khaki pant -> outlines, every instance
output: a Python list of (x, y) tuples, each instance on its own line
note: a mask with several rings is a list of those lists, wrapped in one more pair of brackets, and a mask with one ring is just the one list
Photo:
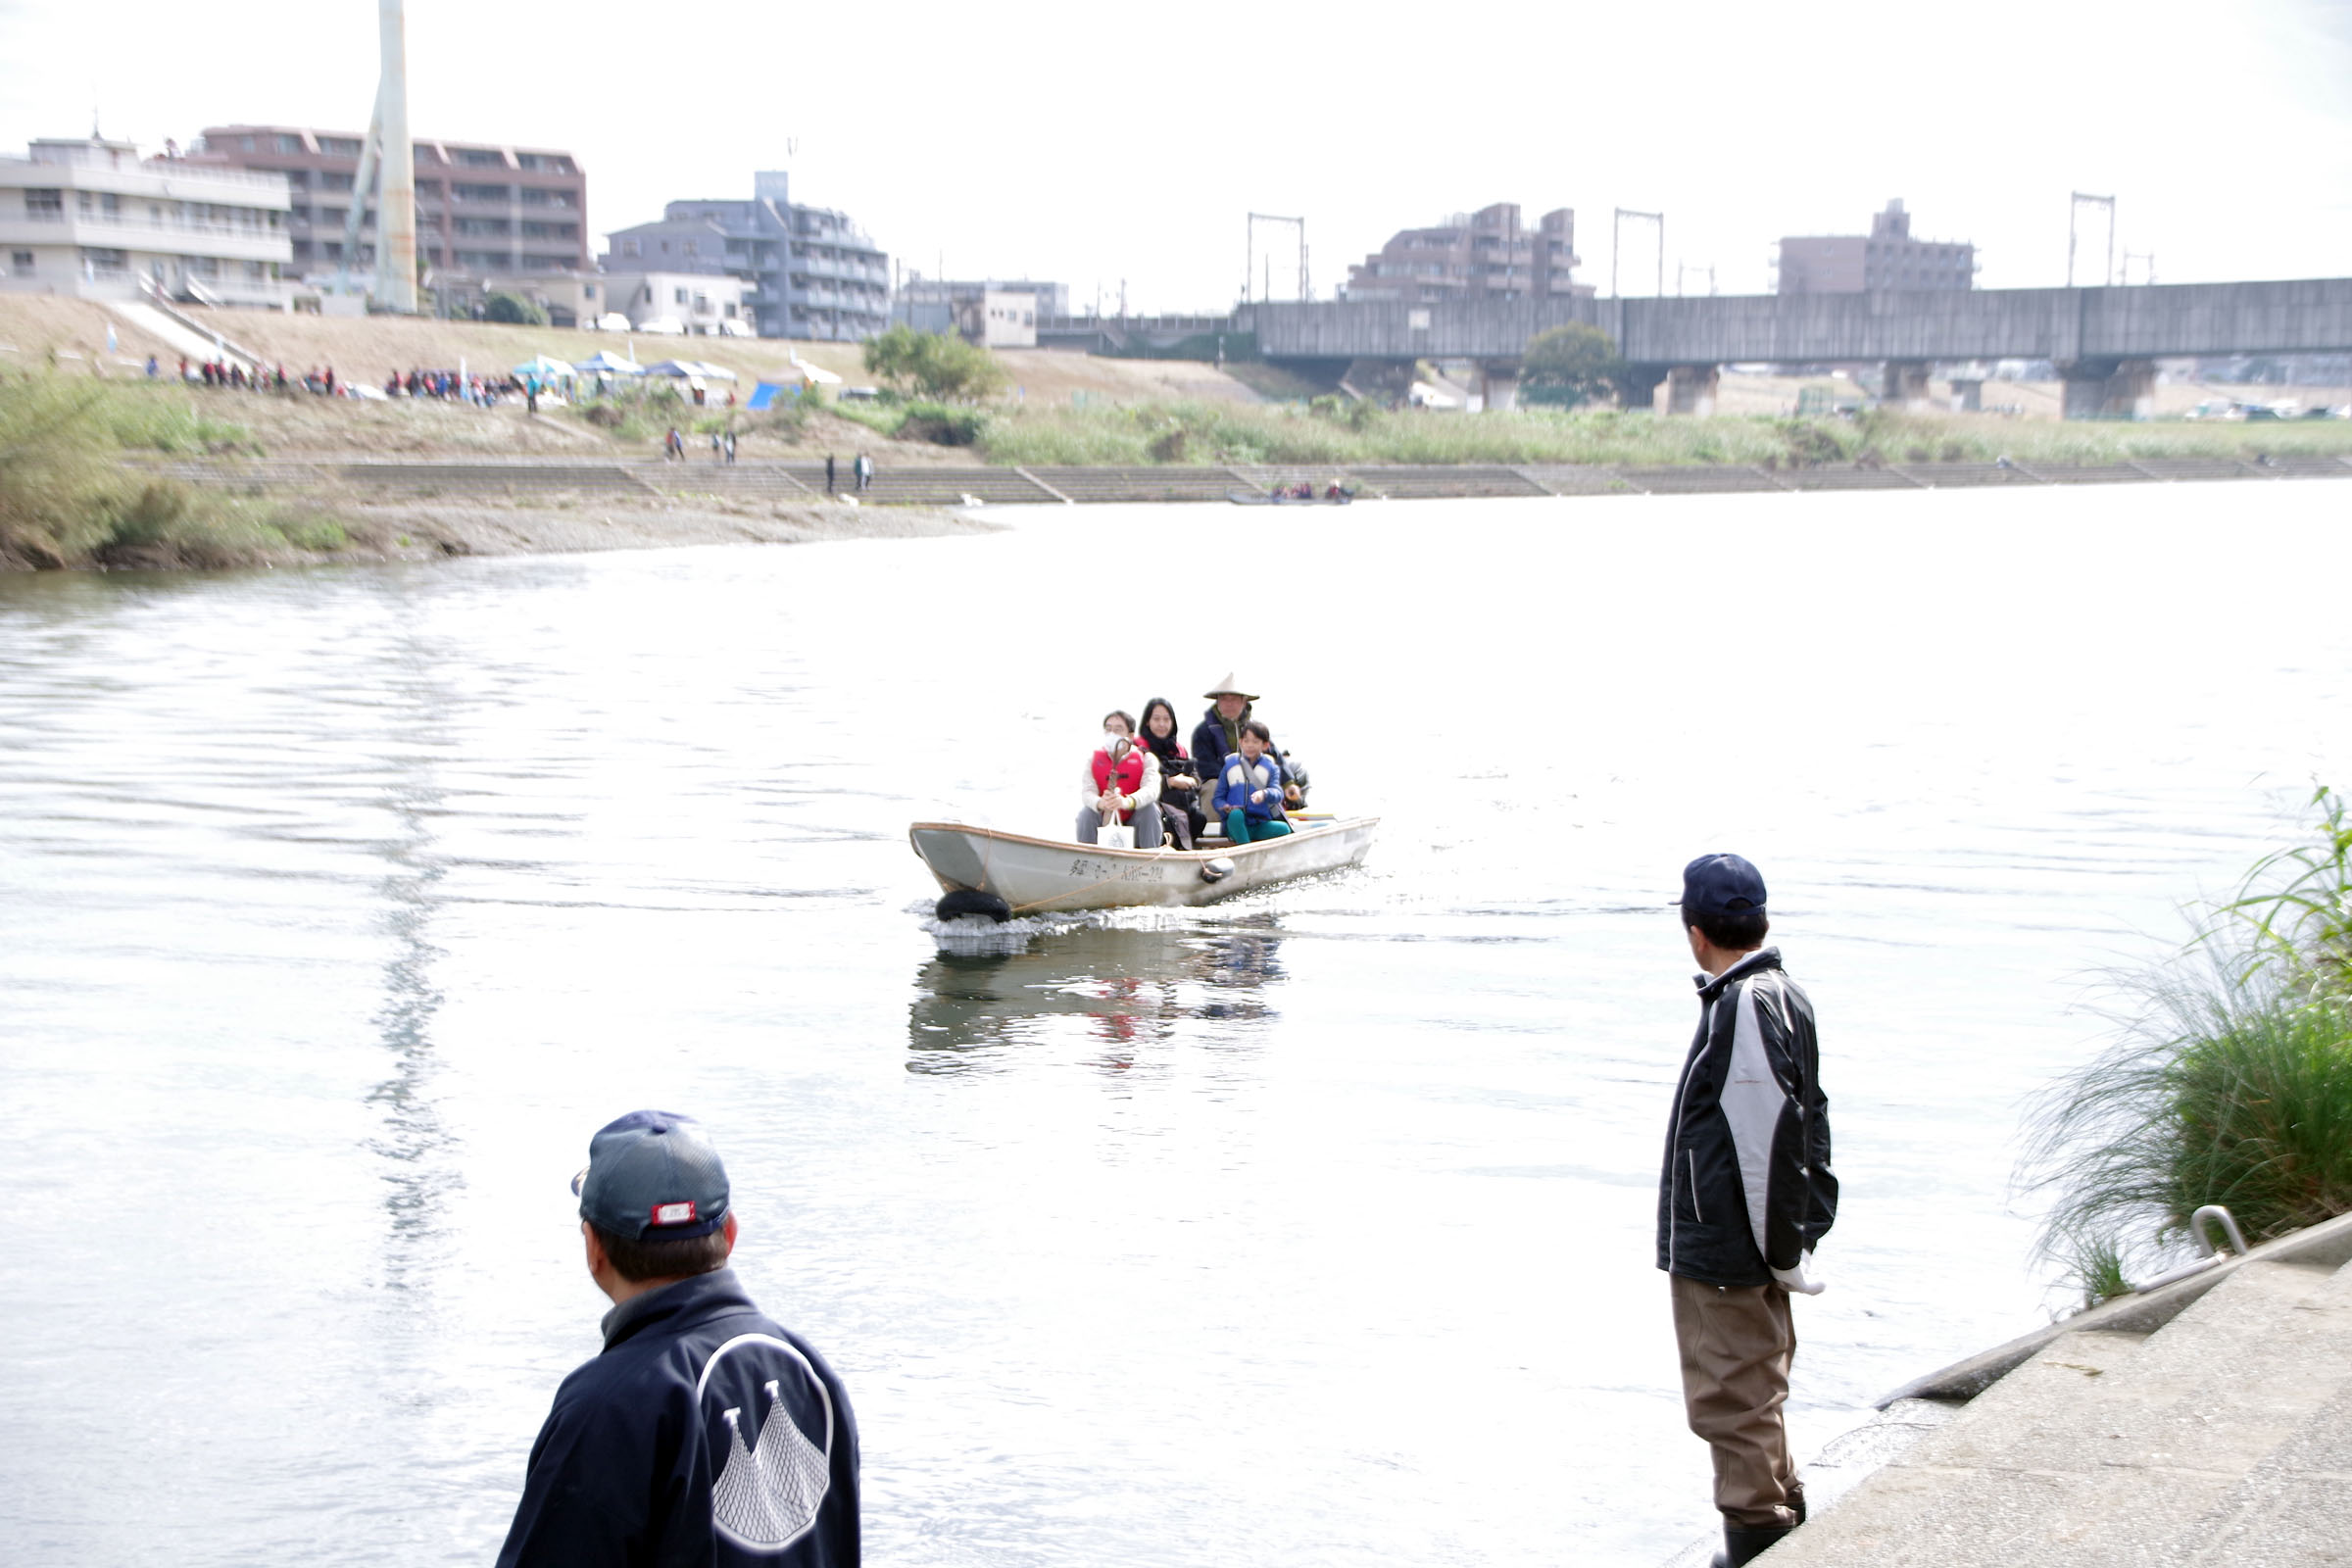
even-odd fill
[(1779, 1286), (1720, 1287), (1669, 1276), (1689, 1428), (1711, 1446), (1717, 1506), (1731, 1526), (1764, 1528), (1793, 1524), (1799, 1489), (1782, 1416), (1796, 1341), (1788, 1293)]

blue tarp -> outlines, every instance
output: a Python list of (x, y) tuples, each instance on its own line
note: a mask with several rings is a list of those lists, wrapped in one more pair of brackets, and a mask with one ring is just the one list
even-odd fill
[(778, 400), (796, 396), (800, 389), (798, 383), (782, 383), (760, 380), (749, 400), (747, 407), (755, 411), (767, 409), (775, 405)]

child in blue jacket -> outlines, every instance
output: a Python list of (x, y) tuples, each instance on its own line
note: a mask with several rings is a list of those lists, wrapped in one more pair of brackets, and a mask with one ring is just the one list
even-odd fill
[(1278, 765), (1266, 754), (1271, 739), (1268, 727), (1251, 719), (1239, 727), (1239, 751), (1223, 760), (1212, 804), (1223, 821), (1228, 840), (1237, 845), (1287, 835), (1294, 831), (1284, 812), (1282, 775)]

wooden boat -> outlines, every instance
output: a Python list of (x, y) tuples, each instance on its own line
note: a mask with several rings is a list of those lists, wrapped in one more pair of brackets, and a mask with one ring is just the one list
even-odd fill
[(1193, 906), (1210, 904), (1274, 882), (1335, 870), (1360, 862), (1371, 846), (1377, 816), (1303, 823), (1289, 836), (1241, 846), (1210, 845), (1194, 851), (1106, 849), (953, 823), (917, 822), (908, 829), (912, 848), (948, 894), (970, 893), (1001, 899), (1013, 916), (1133, 906)]

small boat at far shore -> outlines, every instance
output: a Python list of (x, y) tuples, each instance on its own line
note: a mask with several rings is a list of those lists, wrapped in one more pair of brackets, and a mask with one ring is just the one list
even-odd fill
[(974, 895), (972, 902), (1002, 901), (1004, 917), (1122, 907), (1203, 906), (1277, 882), (1335, 870), (1359, 863), (1369, 850), (1379, 817), (1361, 817), (1313, 822), (1286, 836), (1239, 846), (1215, 844), (1196, 851), (1108, 849), (953, 823), (920, 822), (909, 826), (910, 844), (944, 890), (943, 915), (956, 895)]
[(1319, 495), (1311, 497), (1239, 489), (1228, 489), (1227, 498), (1231, 504), (1258, 506), (1346, 506), (1355, 498), (1354, 490), (1347, 490), (1336, 496)]

